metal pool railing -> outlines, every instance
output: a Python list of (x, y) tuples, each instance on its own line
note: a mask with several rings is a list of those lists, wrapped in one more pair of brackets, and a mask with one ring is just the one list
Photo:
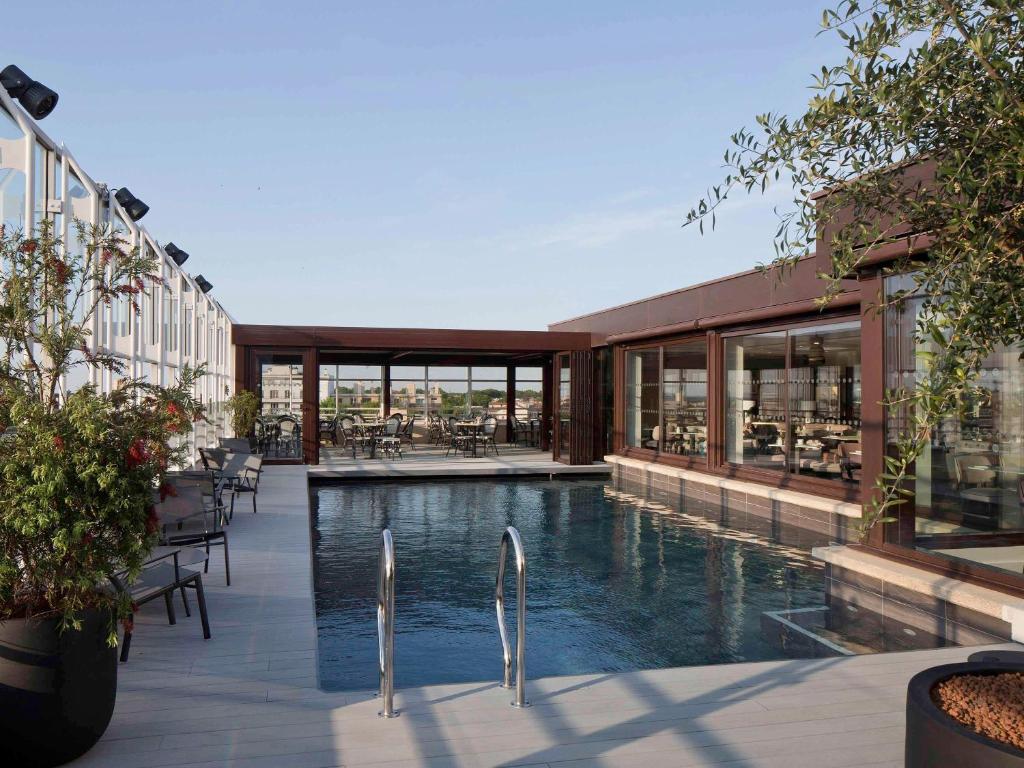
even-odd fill
[(517, 628), (515, 697), (511, 705), (520, 708), (528, 707), (525, 691), (526, 597), (526, 559), (519, 532), (511, 526), (506, 529), (501, 539), (495, 591), (495, 598), (498, 627), (503, 649), (504, 673), (503, 688), (512, 689), (512, 658), (505, 620), (504, 601), (504, 580), (509, 540), (513, 544), (516, 568)]
[(393, 706), (394, 684), (394, 620), (395, 598), (395, 554), (393, 540), (390, 530), (385, 528), (382, 532), (379, 556), (377, 590), (377, 614), (380, 684), (379, 694), (382, 701), (381, 717), (390, 718), (397, 716)]

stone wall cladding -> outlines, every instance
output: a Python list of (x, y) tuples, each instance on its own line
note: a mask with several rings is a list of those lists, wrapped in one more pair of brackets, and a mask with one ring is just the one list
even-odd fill
[(946, 639), (950, 644), (971, 645), (1000, 643), (1011, 640), (1011, 625), (1007, 622), (946, 601), (941, 598), (901, 587), (847, 568), (826, 563), (827, 600), (838, 599), (848, 604), (864, 608)]
[[(742, 517), (747, 529), (779, 530), (784, 529), (798, 529), (817, 535), (806, 538), (816, 542), (824, 539), (832, 543), (848, 543), (857, 540), (857, 521), (844, 515), (771, 499), (761, 495), (733, 489), (721, 488), (711, 483), (716, 479), (709, 475), (709, 483), (703, 483), (696, 479), (679, 477), (655, 464), (646, 464), (642, 467), (614, 462), (612, 476), (615, 481), (628, 484), (638, 490), (667, 493), (677, 501), (684, 501), (688, 509), (702, 509), (704, 514), (718, 509), (723, 511), (724, 516), (734, 521)], [(795, 538), (791, 530), (787, 539)]]

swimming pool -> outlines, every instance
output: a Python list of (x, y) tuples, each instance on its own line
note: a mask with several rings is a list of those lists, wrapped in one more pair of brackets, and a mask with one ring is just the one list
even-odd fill
[[(508, 524), (521, 532), (528, 560), (527, 675), (534, 677), (821, 655), (823, 650), (786, 642), (784, 627), (770, 617), (803, 615), (824, 605), (824, 573), (806, 546), (782, 545), (778, 532), (749, 530), (737, 520), (727, 527), (698, 510), (684, 511), (669, 502), (639, 496), (606, 480), (494, 480), (323, 485), (311, 489), (320, 685), (329, 690), (371, 689), (377, 686), (376, 573), (380, 530), (389, 526), (395, 541), (397, 571), (395, 676), (398, 687), (438, 683), (498, 680), (503, 670), (494, 610), (494, 582), (500, 536)], [(510, 631), (514, 632), (514, 599), (508, 606)], [(511, 567), (505, 595), (515, 595)]]

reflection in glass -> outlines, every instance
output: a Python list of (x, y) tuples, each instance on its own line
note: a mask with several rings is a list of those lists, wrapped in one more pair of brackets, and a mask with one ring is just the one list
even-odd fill
[(571, 406), (571, 379), (570, 358), (568, 354), (559, 356), (559, 390), (558, 403), (559, 425), (559, 453), (562, 458), (568, 458), (570, 450)]
[(286, 458), (300, 458), (302, 454), (302, 427), (303, 371), (302, 356), (297, 354), (262, 354), (257, 357), (259, 377), (257, 392), (261, 404), (257, 435), (265, 451), (273, 451), (274, 455)]
[(321, 365), (320, 371), (318, 395), (320, 418), (333, 418), (335, 414), (350, 415), (357, 414), (365, 418), (383, 415), (382, 388), (382, 367), (378, 365)]
[(859, 322), (853, 322), (789, 330), (790, 346), (790, 370), (787, 378), (790, 416), (790, 446), (789, 467), (801, 474), (854, 483), (860, 483), (860, 413), (861, 399)]
[(11, 231), (25, 231), (26, 189), (26, 176), (24, 172), (24, 134), (12, 116), (0, 107), (0, 223)]
[[(932, 432), (930, 446), (916, 462), (914, 485), (915, 542), (918, 547), (983, 566), (1020, 574), (1024, 568), (1024, 347), (998, 346), (984, 362), (979, 376), (980, 395), (967, 405), (962, 418), (947, 418)], [(912, 297), (886, 312), (886, 388), (913, 388), (924, 367), (918, 351), (937, 351), (934, 341), (915, 346), (914, 329), (924, 301), (920, 297)], [(887, 422), (890, 442), (897, 430), (908, 427), (908, 413), (889, 412)], [(914, 285), (909, 275), (886, 278), (886, 293), (913, 289)]]
[(519, 418), (525, 420), (540, 419), (542, 412), (543, 388), (542, 371), (541, 367), (517, 367), (515, 371), (516, 392), (515, 415)]
[(664, 347), (662, 382), (662, 417), (663, 451), (670, 453), (689, 456), (706, 456), (707, 436), (707, 341), (702, 338)]
[(785, 429), (785, 405), (786, 331), (780, 331), (727, 338), (725, 342), (726, 390), (726, 417), (725, 432), (727, 462), (766, 469), (782, 471), (786, 470)]
[(660, 350), (656, 348), (627, 352), (625, 363), (626, 368), (625, 385), (626, 408), (625, 406), (626, 432), (625, 438), (627, 446), (659, 450), (661, 443), (661, 429), (659, 425), (659, 374)]

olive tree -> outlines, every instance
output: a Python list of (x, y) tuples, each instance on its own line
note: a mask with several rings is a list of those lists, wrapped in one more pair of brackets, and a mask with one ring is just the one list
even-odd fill
[(844, 47), (843, 60), (813, 75), (813, 94), (804, 113), (792, 116), (771, 112), (756, 116), (756, 127), (735, 132), (725, 156), (725, 176), (688, 213), (684, 224), (714, 228), (717, 209), (733, 194), (762, 191), (774, 183), (793, 184), (793, 204), (780, 210), (774, 260), (760, 267), (784, 275), (797, 259), (813, 250), (819, 237), (829, 257), (823, 306), (839, 293), (841, 280), (854, 273), (882, 248), (897, 255), (885, 272), (911, 272), (913, 287), (872, 298), (875, 312), (898, 306), (912, 293), (923, 302), (914, 333), (921, 350), (920, 374), (912, 385), (886, 392), (885, 408), (899, 411), (907, 425), (864, 507), (863, 534), (878, 522), (889, 522), (895, 506), (904, 500), (915, 461), (929, 445), (933, 428), (944, 418), (956, 416), (983, 394), (976, 383), (983, 360), (998, 346), (1020, 343), (1024, 334), (1024, 45), (1020, 0), (843, 0), (822, 15), (822, 33), (838, 35)]

